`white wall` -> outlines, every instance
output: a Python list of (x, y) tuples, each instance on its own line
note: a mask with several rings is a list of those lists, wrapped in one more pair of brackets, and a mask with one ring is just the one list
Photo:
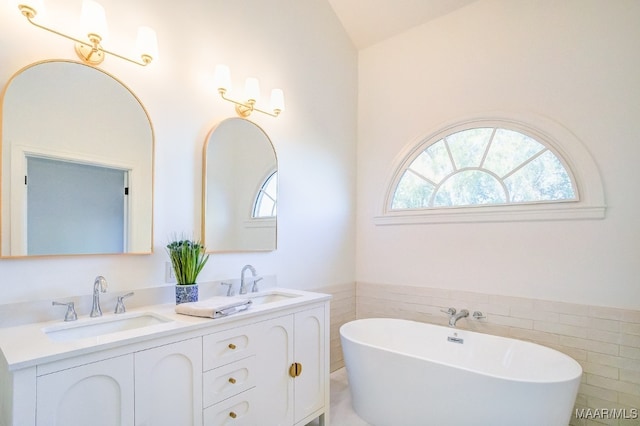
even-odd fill
[[(200, 233), (202, 148), (208, 131), (220, 120), (235, 115), (232, 104), (220, 100), (213, 84), (214, 65), (225, 62), (231, 69), (233, 87), (242, 87), (245, 77), (258, 76), (265, 100), (274, 86), (285, 91), (286, 110), (278, 119), (257, 115), (250, 117), (270, 135), (279, 159), (278, 251), (267, 253), (213, 255), (200, 277), (201, 281), (237, 278), (243, 265), (251, 262), (262, 275), (277, 275), (278, 285), (306, 289), (354, 281), (355, 232), (354, 227), (357, 54), (326, 0), (233, 0), (136, 1), (100, 0), (106, 10), (112, 41), (108, 47), (124, 51), (134, 42), (137, 25), (146, 24), (157, 30), (161, 58), (145, 69), (108, 56), (100, 67), (116, 76), (136, 93), (149, 112), (155, 132), (154, 254), (135, 256), (98, 256), (0, 260), (0, 305), (20, 301), (43, 300), (90, 293), (94, 277), (102, 273), (109, 281), (110, 292), (164, 285), (165, 243), (173, 233)], [(74, 59), (73, 43), (29, 25), (11, 1), (0, 2), (0, 81), (3, 87), (12, 74), (29, 63), (52, 58)], [(71, 28), (80, 11), (81, 0), (46, 1), (52, 27)]]
[[(638, 219), (640, 170), (636, 164), (640, 156), (640, 2), (633, 0), (604, 1), (600, 0), (480, 0), (462, 9), (359, 52), (357, 281), (386, 284), (401, 284), (636, 309), (640, 308), (640, 223)], [(529, 118), (529, 125), (544, 126), (543, 116), (572, 131), (594, 158), (601, 172), (608, 209), (604, 220), (385, 226), (374, 226), (372, 218), (381, 213), (383, 198), (399, 154), (446, 123), (477, 115), (495, 115), (496, 110)]]

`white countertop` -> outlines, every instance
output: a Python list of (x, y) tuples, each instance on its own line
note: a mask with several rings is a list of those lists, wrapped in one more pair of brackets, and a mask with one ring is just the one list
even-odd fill
[[(260, 305), (252, 306), (245, 311), (217, 319), (189, 316), (175, 313), (175, 304), (154, 305), (132, 309), (123, 314), (105, 313), (101, 318), (91, 318), (87, 316), (79, 316), (78, 320), (66, 323), (62, 320), (36, 323), (0, 329), (0, 350), (6, 361), (7, 368), (12, 371), (73, 356), (82, 355), (127, 345), (134, 343), (197, 330), (218, 325), (222, 325), (244, 319), (330, 299), (330, 295), (326, 294), (281, 288), (275, 288), (263, 292), (247, 294), (246, 297), (258, 297), (279, 292), (297, 295), (288, 299)], [(86, 324), (111, 318), (123, 318), (141, 313), (148, 313), (161, 316), (170, 321), (154, 325), (92, 337), (83, 338), (69, 341), (54, 341), (42, 330), (65, 323), (71, 326)]]

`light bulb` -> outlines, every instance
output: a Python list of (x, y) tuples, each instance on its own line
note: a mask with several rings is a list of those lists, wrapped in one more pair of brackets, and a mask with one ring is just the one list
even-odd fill
[(221, 64), (216, 66), (214, 73), (214, 82), (217, 90), (223, 89), (225, 92), (229, 90), (231, 86), (230, 73), (228, 66)]
[(85, 35), (92, 34), (98, 35), (104, 42), (108, 35), (108, 30), (105, 12), (104, 8), (99, 4), (92, 0), (83, 0), (81, 12), (81, 22)]
[(139, 53), (143, 56), (148, 56), (153, 59), (157, 59), (159, 54), (158, 47), (157, 37), (155, 31), (150, 28), (145, 26), (141, 26), (138, 30), (138, 34), (136, 42), (136, 46)]
[(284, 111), (285, 108), (284, 103), (284, 95), (282, 90), (280, 89), (273, 89), (271, 93), (271, 107), (274, 112), (280, 112)]
[(260, 90), (258, 80), (255, 78), (247, 78), (245, 84), (245, 98), (248, 101), (253, 101), (258, 102), (260, 95)]

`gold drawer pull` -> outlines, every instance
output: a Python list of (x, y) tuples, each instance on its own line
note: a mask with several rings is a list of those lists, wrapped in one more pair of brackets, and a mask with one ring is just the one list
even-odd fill
[(228, 379), (229, 383), (234, 384), (236, 383), (236, 379), (232, 377)]
[(289, 372), (290, 376), (294, 378), (300, 376), (302, 372), (302, 365), (299, 363), (293, 363), (290, 367)]
[(230, 412), (229, 415), (231, 418), (235, 419), (237, 416), (238, 415), (234, 412)]
[(228, 346), (229, 349), (234, 350), (236, 349), (236, 345), (232, 343), (231, 342)]

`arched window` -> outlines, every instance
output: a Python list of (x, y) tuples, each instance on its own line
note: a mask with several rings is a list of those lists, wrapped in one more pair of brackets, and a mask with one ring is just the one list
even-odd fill
[(473, 128), (448, 135), (429, 145), (410, 161), (396, 186), (391, 205), (392, 209), (432, 208), (538, 202), (574, 201), (578, 199), (571, 174), (556, 154), (543, 144), (520, 132), (501, 128)]
[[(442, 222), (586, 218), (600, 218), (604, 216), (604, 201), (592, 197), (586, 202), (582, 202), (582, 190), (579, 180), (567, 159), (563, 157), (557, 143), (543, 133), (509, 121), (476, 121), (454, 126), (421, 141), (404, 158), (394, 174), (385, 202), (384, 215), (377, 220), (377, 224), (408, 223), (403, 218), (410, 218), (410, 222)], [(583, 181), (597, 188), (588, 190), (590, 195), (603, 194), (597, 169), (586, 152), (582, 151), (576, 156), (581, 160), (580, 168), (596, 175)], [(598, 208), (585, 210), (585, 205), (593, 206), (595, 200)]]
[(277, 198), (277, 171), (274, 171), (267, 176), (260, 188), (256, 196), (252, 213), (252, 218), (268, 218), (276, 216)]

